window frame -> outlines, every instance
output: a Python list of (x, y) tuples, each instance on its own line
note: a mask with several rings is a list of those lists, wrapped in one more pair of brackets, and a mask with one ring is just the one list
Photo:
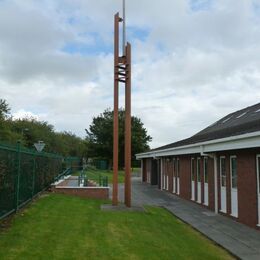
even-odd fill
[[(204, 157), (203, 163), (204, 177), (204, 183), (207, 183), (208, 184), (208, 157)], [(206, 176), (207, 178), (205, 178)]]
[(176, 161), (176, 177), (179, 178), (180, 178), (180, 165), (179, 158), (177, 158)]
[(191, 159), (191, 181), (194, 181), (194, 183), (196, 178), (194, 177), (196, 176), (195, 171), (195, 167), (196, 169), (195, 164), (195, 159), (193, 156)]
[(260, 194), (260, 155), (259, 153), (256, 157), (256, 167), (257, 173), (256, 171), (257, 179), (257, 193), (259, 198)]
[[(237, 183), (238, 178), (237, 167), (237, 157), (236, 155), (232, 155), (231, 157), (230, 155), (230, 180), (231, 184), (230, 182), (231, 189), (237, 189)], [(236, 185), (234, 188), (233, 186), (233, 182), (234, 184), (233, 179), (233, 167), (232, 169), (233, 164), (232, 163), (232, 159), (235, 159), (236, 161), (236, 183), (235, 181)]]
[[(226, 189), (227, 185), (227, 179), (226, 164), (226, 156), (220, 156), (220, 165), (219, 163), (220, 169), (220, 185), (221, 187), (225, 187)], [(224, 164), (225, 168), (224, 166), (225, 171), (225, 175), (222, 174), (222, 160), (223, 158), (225, 163)], [(225, 185), (223, 185), (223, 176), (226, 178), (224, 178), (225, 182)]]
[(197, 172), (197, 183), (202, 181), (200, 180), (202, 179), (201, 176), (201, 159), (199, 156), (197, 159), (197, 168), (196, 166)]

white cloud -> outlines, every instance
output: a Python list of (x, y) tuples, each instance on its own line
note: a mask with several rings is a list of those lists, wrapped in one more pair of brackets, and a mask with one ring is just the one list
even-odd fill
[(26, 110), (22, 109), (17, 111), (12, 115), (13, 117), (13, 119), (30, 119), (32, 118), (38, 120), (42, 120), (40, 118), (42, 117), (40, 116), (35, 114), (29, 111), (24, 111)]
[[(210, 1), (210, 8), (199, 8), (192, 10), (189, 0), (181, 1), (163, 0), (159, 2), (131, 0), (127, 1), (128, 9), (127, 23), (132, 28), (131, 39), (133, 47), (133, 113), (141, 117), (153, 138), (153, 147), (188, 137), (230, 112), (258, 102), (260, 98), (260, 49), (259, 45), (260, 35), (259, 13), (256, 0), (228, 0)], [(48, 121), (55, 126), (57, 130), (70, 130), (82, 136), (94, 116), (113, 104), (113, 57), (112, 52), (113, 34), (113, 14), (121, 8), (121, 1), (107, 0), (98, 1), (82, 0), (45, 1), (27, 0), (0, 1), (0, 90), (3, 98), (7, 99), (15, 116), (23, 117), (26, 113)], [(73, 53), (61, 51), (66, 44), (84, 45), (88, 51)], [(146, 37), (134, 38), (134, 28), (146, 31)], [(120, 104), (123, 105), (123, 98), (121, 90)], [(89, 54), (97, 52), (100, 47), (100, 55)], [(200, 2), (200, 6), (208, 3)]]

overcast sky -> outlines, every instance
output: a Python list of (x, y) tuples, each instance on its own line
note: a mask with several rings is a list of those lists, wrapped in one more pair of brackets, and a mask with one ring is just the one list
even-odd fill
[[(151, 147), (163, 145), (192, 135), (227, 114), (250, 105), (260, 102), (260, 0), (162, 0), (158, 1), (144, 0), (127, 0), (127, 27), (128, 39), (133, 45), (133, 82), (132, 105), (133, 114), (141, 118), (153, 139)], [(12, 113), (16, 118), (30, 115), (53, 124), (58, 131), (71, 131), (83, 137), (93, 117), (109, 107), (113, 107), (113, 17), (116, 11), (121, 9), (121, 0), (0, 0), (0, 97), (6, 99), (12, 108)], [(120, 98), (123, 107), (123, 91)]]

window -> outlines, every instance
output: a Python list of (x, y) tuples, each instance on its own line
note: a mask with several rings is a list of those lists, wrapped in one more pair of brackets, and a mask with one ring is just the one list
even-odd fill
[(176, 170), (176, 175), (179, 179), (180, 175), (180, 165), (178, 157), (177, 159), (176, 164), (176, 168), (177, 172)]
[(226, 166), (225, 157), (221, 157), (220, 160), (220, 167), (221, 181), (221, 185), (222, 187), (226, 187)]
[(257, 157), (258, 171), (258, 192), (260, 196), (260, 156), (258, 157)]
[(195, 181), (195, 161), (193, 157), (191, 160), (191, 177), (192, 181)]
[(200, 158), (198, 158), (197, 161), (197, 182), (201, 182), (201, 169), (200, 162)]
[(236, 117), (237, 119), (242, 117), (248, 112), (245, 112), (241, 114)]
[(226, 123), (228, 121), (232, 118), (232, 116), (228, 118), (227, 118), (222, 121), (222, 124)]
[(204, 158), (204, 182), (207, 183), (208, 183), (208, 158), (206, 158), (208, 157)]
[(235, 189), (237, 188), (237, 160), (235, 156), (233, 156), (233, 158), (232, 156), (230, 160), (231, 166), (231, 187)]
[(175, 177), (175, 159), (173, 157), (172, 164), (173, 177)]

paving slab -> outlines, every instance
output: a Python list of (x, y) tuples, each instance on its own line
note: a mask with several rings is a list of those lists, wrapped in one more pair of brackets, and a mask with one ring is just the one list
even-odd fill
[[(165, 208), (174, 215), (194, 228), (221, 246), (229, 251), (235, 256), (241, 259), (260, 260), (260, 231), (255, 230), (224, 216), (216, 214), (215, 213), (200, 206), (195, 203), (186, 200), (167, 192), (159, 190), (156, 186), (152, 186), (148, 184), (141, 183), (141, 178), (134, 177), (132, 180), (132, 201), (134, 205), (147, 205), (160, 206)], [(120, 201), (123, 201), (124, 191), (124, 186), (119, 184), (119, 197)]]

